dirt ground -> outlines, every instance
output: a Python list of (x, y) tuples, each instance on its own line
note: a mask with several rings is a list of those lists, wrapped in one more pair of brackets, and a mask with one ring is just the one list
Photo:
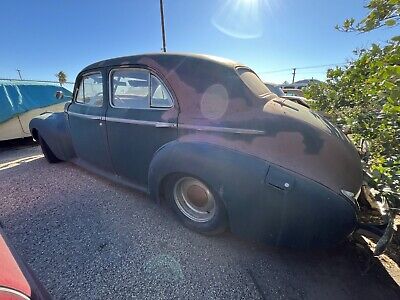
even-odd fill
[(145, 194), (118, 186), (69, 163), (50, 165), (44, 160), (39, 147), (28, 141), (0, 145), (0, 224), (15, 248), (31, 267), (48, 290), (55, 299), (279, 299), (400, 299), (399, 285), (398, 248), (392, 248), (391, 252), (377, 259), (373, 257), (367, 243), (373, 248), (373, 241), (347, 242), (331, 249), (314, 251), (300, 251), (272, 247), (239, 238), (229, 233), (214, 237), (208, 237), (194, 233), (181, 225), (170, 210), (151, 201)]

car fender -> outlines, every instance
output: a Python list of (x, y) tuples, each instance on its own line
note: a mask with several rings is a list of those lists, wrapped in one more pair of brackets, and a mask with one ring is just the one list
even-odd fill
[(308, 247), (318, 245), (326, 245), (337, 242), (352, 233), (356, 225), (355, 212), (352, 206), (343, 198), (320, 184), (301, 175), (251, 155), (217, 145), (200, 142), (187, 142), (173, 141), (161, 148), (155, 155), (149, 168), (149, 192), (152, 198), (160, 202), (160, 187), (164, 180), (169, 174), (178, 173), (190, 174), (203, 180), (218, 194), (224, 203), (228, 213), (229, 223), (231, 231), (238, 235), (266, 241), (270, 244), (303, 247)]
[(148, 189), (150, 196), (157, 201), (160, 202), (160, 188), (163, 181), (168, 175), (176, 173), (185, 173), (199, 178), (212, 188), (212, 190), (220, 196), (226, 207), (228, 212), (228, 217), (231, 215), (236, 215), (236, 209), (241, 206), (242, 199), (254, 198), (255, 194), (260, 193), (268, 168), (268, 164), (264, 161), (253, 156), (213, 144), (198, 142), (188, 142), (172, 141), (158, 150), (154, 156), (149, 168)]
[(29, 124), (29, 128), (32, 135), (36, 141), (38, 133), (42, 137), (51, 150), (56, 156), (58, 158), (65, 161), (69, 160), (75, 157), (75, 152), (72, 143), (69, 127), (67, 114), (63, 112), (59, 112), (55, 113), (45, 113), (32, 119)]

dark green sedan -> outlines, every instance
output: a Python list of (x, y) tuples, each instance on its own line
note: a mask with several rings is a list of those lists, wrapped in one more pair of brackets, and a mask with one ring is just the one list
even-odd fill
[(155, 201), (167, 201), (184, 224), (192, 229), (205, 234), (220, 233), (228, 229), (237, 234), (273, 244), (304, 247), (332, 245), (343, 240), (357, 228), (357, 199), (362, 183), (362, 171), (358, 152), (342, 132), (325, 119), (305, 106), (280, 98), (269, 90), (251, 69), (233, 61), (202, 55), (164, 54), (146, 54), (105, 60), (84, 68), (77, 77), (72, 101), (66, 105), (64, 113), (43, 114), (30, 122), (31, 133), (40, 143), (44, 154), (49, 162), (70, 161), (117, 182), (149, 193)]

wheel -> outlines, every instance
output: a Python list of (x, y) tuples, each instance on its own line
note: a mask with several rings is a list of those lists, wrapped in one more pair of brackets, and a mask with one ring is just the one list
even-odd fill
[(224, 232), (228, 226), (228, 220), (226, 210), (224, 204), (217, 194), (213, 192), (206, 183), (196, 178), (189, 175), (180, 174), (171, 176), (166, 182), (164, 192), (166, 199), (177, 215), (180, 220), (188, 227), (191, 229), (201, 233), (210, 235)]
[(38, 133), (38, 141), (41, 147), (43, 153), (46, 159), (49, 163), (57, 163), (61, 161), (61, 160), (56, 157), (47, 144), (42, 137)]

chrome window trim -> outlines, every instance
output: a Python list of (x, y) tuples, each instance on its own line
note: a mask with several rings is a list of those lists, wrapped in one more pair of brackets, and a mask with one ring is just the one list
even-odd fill
[[(111, 68), (108, 75), (109, 103), (112, 108), (118, 109), (141, 110), (164, 110), (162, 111), (168, 110), (175, 107), (175, 100), (170, 91), (162, 79), (149, 69), (142, 67), (121, 66), (117, 66), (119, 67)], [(118, 70), (128, 70), (126, 69), (133, 70), (144, 70), (148, 72), (149, 74), (149, 106), (146, 108), (136, 108), (118, 107), (114, 105), (112, 101), (113, 95), (112, 76), (113, 72), (117, 71)], [(163, 107), (151, 106), (151, 77), (152, 75), (156, 77), (163, 85), (169, 94), (171, 98), (173, 104), (169, 107)]]
[(225, 127), (207, 126), (191, 125), (183, 124), (178, 124), (178, 127), (183, 129), (187, 129), (201, 131), (219, 132), (224, 133), (246, 134), (251, 135), (262, 135), (266, 132), (259, 130), (250, 129), (238, 128)]
[[(108, 78), (109, 84), (108, 83), (109, 93), (109, 101), (110, 105), (112, 108), (121, 109), (129, 109), (133, 110), (140, 109), (149, 109), (150, 107), (150, 81), (151, 79), (150, 74), (150, 70), (144, 68), (134, 67), (118, 67), (110, 70)], [(113, 102), (113, 98), (114, 94), (113, 89), (113, 73), (120, 70), (125, 70), (123, 71), (130, 70), (137, 70), (144, 71), (148, 72), (148, 81), (149, 85), (148, 88), (149, 90), (147, 99), (148, 101), (148, 108), (141, 108), (123, 107), (115, 106)]]
[[(72, 103), (79, 105), (81, 105), (87, 107), (98, 107), (100, 108), (104, 106), (104, 88), (103, 75), (101, 71), (90, 71), (90, 72), (82, 74), (81, 76), (81, 80), (80, 80), (77, 88), (74, 95)], [(92, 75), (94, 74), (100, 74), (102, 79), (103, 100), (101, 106), (93, 105), (89, 105), (81, 102), (77, 102), (76, 100), (79, 90), (81, 84), (85, 77)]]

